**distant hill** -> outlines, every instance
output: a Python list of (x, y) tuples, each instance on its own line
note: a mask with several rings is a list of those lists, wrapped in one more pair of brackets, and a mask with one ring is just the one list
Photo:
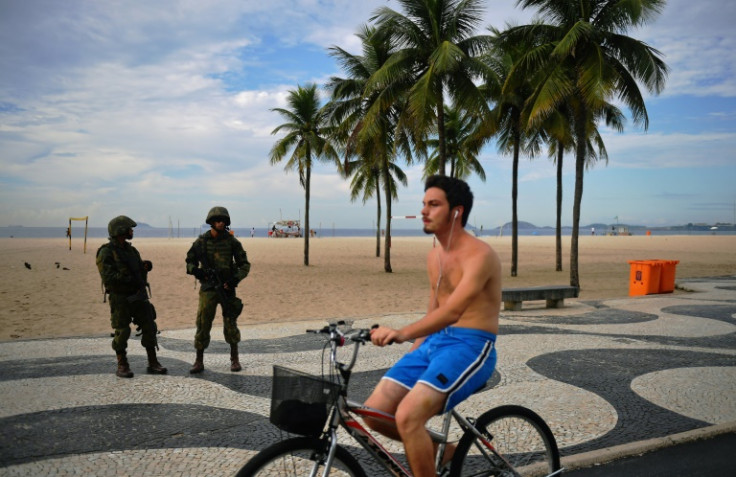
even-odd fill
[[(519, 230), (528, 230), (535, 229), (550, 228), (548, 227), (539, 227), (531, 223), (523, 221), (518, 221), (518, 226)], [(510, 230), (512, 227), (512, 222), (508, 222), (501, 226), (491, 230), (497, 230), (501, 228), (505, 230)]]
[[(679, 232), (698, 231), (736, 231), (736, 225), (727, 223), (706, 224), (702, 223), (696, 224), (691, 223), (684, 225), (662, 226), (631, 225), (623, 223), (613, 224), (594, 223), (586, 225), (580, 225), (580, 234), (588, 233), (593, 228), (599, 233), (604, 234), (613, 227), (626, 227), (630, 232), (638, 234), (648, 231), (675, 231)], [(518, 221), (518, 230), (523, 231), (535, 230), (542, 231), (554, 231), (556, 227), (546, 226), (540, 226), (524, 221)], [(503, 229), (504, 233), (510, 232), (512, 228), (512, 222), (507, 222), (502, 226), (483, 230), (489, 233), (497, 232)], [(569, 225), (562, 225), (562, 231), (569, 231), (573, 228)], [(469, 225), (468, 229), (478, 230), (478, 228)]]

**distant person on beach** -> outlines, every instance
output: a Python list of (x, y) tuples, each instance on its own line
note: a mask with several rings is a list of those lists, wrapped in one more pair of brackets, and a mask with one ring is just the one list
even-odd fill
[(191, 374), (201, 373), (204, 369), (203, 359), (204, 351), (210, 344), (210, 335), (218, 303), (222, 310), (225, 341), (230, 345), (231, 371), (236, 372), (242, 369), (239, 360), (238, 343), (242, 340), (237, 324), (237, 319), (243, 308), (243, 302), (235, 295), (236, 287), (249, 273), (251, 265), (242, 244), (228, 231), (231, 221), (226, 207), (216, 206), (209, 211), (205, 222), (212, 228), (198, 237), (187, 252), (186, 261), (186, 274), (194, 275), (200, 282), (199, 300), (194, 343), (196, 358), (190, 371)]
[(134, 374), (130, 369), (126, 353), (128, 340), (131, 333), (130, 325), (134, 322), (141, 331), (141, 345), (147, 350), (148, 362), (147, 373), (152, 374), (166, 374), (167, 370), (157, 361), (157, 331), (155, 310), (149, 299), (147, 275), (152, 269), (152, 262), (142, 260), (139, 251), (128, 242), (133, 239), (133, 229), (138, 224), (127, 216), (117, 216), (108, 223), (109, 242), (99, 248), (96, 255), (96, 262), (109, 302), (111, 313), (111, 325), (114, 331), (112, 346), (116, 353), (118, 365), (116, 375), (123, 378), (132, 378)]
[[(434, 447), (425, 426), (431, 417), (450, 410), (480, 388), (491, 378), (496, 362), (495, 342), (497, 333), (501, 298), (501, 265), (497, 254), (489, 245), (466, 232), (465, 228), (473, 203), (473, 196), (466, 182), (445, 176), (431, 176), (426, 180), (422, 214), (425, 233), (435, 235), (440, 245), (428, 252), (427, 267), (430, 287), (428, 312), (424, 317), (400, 329), (381, 326), (371, 331), (372, 342), (377, 346), (414, 341), (410, 350), (387, 372), (364, 405), (396, 416), (396, 427), (377, 419), (365, 419), (371, 428), (391, 438), (403, 441), (407, 457), (415, 476), (434, 475)], [(449, 446), (446, 456), (448, 462), (454, 452), (454, 446)]]
[(256, 228), (252, 227), (251, 232), (251, 237), (252, 239), (255, 235), (255, 229)]

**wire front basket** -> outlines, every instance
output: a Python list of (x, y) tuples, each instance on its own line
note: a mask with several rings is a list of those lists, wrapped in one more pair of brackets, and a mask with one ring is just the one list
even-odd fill
[(322, 378), (280, 366), (273, 366), (273, 383), (270, 422), (285, 431), (296, 434), (308, 436), (315, 436), (320, 434), (324, 428), (330, 408), (339, 394), (340, 385)]

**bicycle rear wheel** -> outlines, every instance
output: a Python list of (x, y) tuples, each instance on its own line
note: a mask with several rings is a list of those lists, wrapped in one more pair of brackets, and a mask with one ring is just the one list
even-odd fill
[(509, 405), (491, 409), (476, 419), (475, 426), (483, 436), (481, 440), (470, 431), (466, 431), (460, 441), (453, 457), (450, 473), (450, 477), (489, 476), (503, 477), (520, 476), (527, 477), (548, 475), (560, 469), (560, 459), (557, 444), (549, 427), (540, 416), (528, 409), (520, 406)]
[[(322, 475), (327, 451), (325, 443), (322, 439), (314, 437), (298, 437), (276, 443), (262, 450), (243, 466), (236, 477), (262, 477), (269, 476), (278, 477)], [(329, 476), (348, 477), (366, 477), (365, 473), (355, 458), (345, 449), (338, 445), (335, 454)]]

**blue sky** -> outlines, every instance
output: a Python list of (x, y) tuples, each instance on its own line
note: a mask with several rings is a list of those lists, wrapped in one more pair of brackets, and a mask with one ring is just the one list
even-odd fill
[[(211, 205), (226, 205), (236, 227), (265, 226), (274, 219), (304, 216), (304, 196), (296, 174), (268, 164), (268, 152), (278, 137), (270, 133), (283, 120), (269, 109), (285, 106), (286, 91), (311, 82), (323, 85), (331, 75), (344, 75), (326, 51), (333, 44), (359, 53), (355, 32), (379, 6), (399, 7), (391, 0), (221, 0), (214, 2), (174, 1), (0, 0), (0, 225), (63, 226), (70, 216), (89, 216), (92, 226), (101, 226), (120, 213), (155, 226), (199, 226)], [(624, 134), (603, 130), (610, 160), (587, 171), (581, 221), (655, 226), (702, 222), (733, 222), (736, 204), (736, 70), (736, 3), (731, 0), (669, 0), (663, 14), (647, 27), (628, 33), (660, 50), (671, 71), (663, 94), (646, 98), (651, 125), (646, 133), (628, 119)], [(349, 202), (348, 184), (327, 165), (318, 165), (313, 173), (311, 213), (312, 227), (368, 228), (375, 222), (375, 203)], [(489, 229), (511, 220), (511, 157), (500, 155), (492, 143), (480, 154), (488, 181), (470, 180), (477, 201), (469, 222)], [(519, 219), (542, 226), (555, 224), (555, 166), (547, 157), (520, 160)], [(405, 166), (410, 185), (400, 191), (394, 215), (417, 215), (423, 195), (420, 166)], [(514, 0), (489, 0), (483, 24), (502, 28), (506, 22), (526, 23), (534, 12), (516, 9)], [(572, 224), (573, 157), (565, 158), (563, 225)], [(394, 227), (419, 228), (419, 224), (403, 222)]]

